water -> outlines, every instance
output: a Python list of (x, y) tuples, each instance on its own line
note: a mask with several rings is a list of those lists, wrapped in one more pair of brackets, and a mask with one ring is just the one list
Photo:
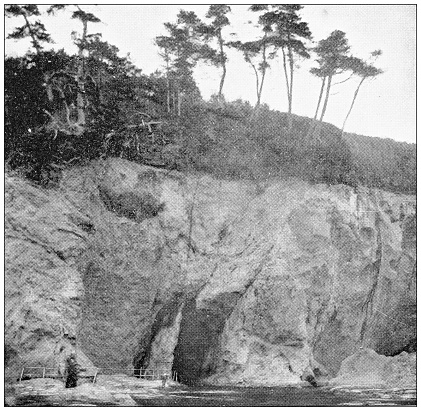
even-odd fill
[(416, 390), (357, 389), (340, 389), (305, 387), (217, 387), (192, 387), (188, 388), (168, 389), (165, 397), (147, 398), (132, 396), (139, 406), (181, 406), (185, 407), (202, 406), (212, 407), (249, 406), (387, 406), (416, 406)]
[(42, 397), (35, 395), (29, 395), (21, 398), (18, 398), (14, 406), (19, 407), (62, 407), (85, 406), (102, 406), (100, 407), (114, 406), (117, 404), (113, 403), (109, 403), (105, 402), (97, 403), (95, 401), (91, 402), (81, 400), (63, 401), (52, 402), (50, 401), (44, 401)]
[[(324, 387), (320, 388), (308, 387), (196, 387), (178, 387), (176, 388), (167, 388), (159, 391), (160, 396), (149, 398), (132, 393), (131, 396), (139, 406), (154, 406), (169, 407), (173, 406), (184, 407), (214, 407), (277, 406), (416, 406), (416, 390), (366, 389), (351, 388), (335, 389)], [(16, 406), (106, 406), (116, 406), (112, 403), (97, 403), (93, 401), (73, 400), (69, 402), (64, 401), (55, 403), (47, 402), (40, 395), (34, 396), (29, 395), (18, 399)]]

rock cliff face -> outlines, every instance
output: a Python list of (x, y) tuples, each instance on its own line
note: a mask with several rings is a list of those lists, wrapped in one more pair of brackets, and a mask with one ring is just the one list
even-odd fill
[(386, 386), (398, 388), (412, 388), (416, 387), (416, 353), (409, 354), (405, 351), (398, 355), (392, 357), (388, 357), (378, 354), (373, 350), (365, 348), (360, 350), (343, 361), (337, 376), (329, 382), (332, 384), (343, 386), (357, 386), (361, 387), (366, 386)]
[(416, 346), (415, 260), (416, 234), (415, 198), (371, 189), (307, 184), (298, 180), (256, 182), (215, 180), (208, 176), (186, 175), (134, 164), (123, 160), (113, 159), (66, 171), (59, 190), (44, 191), (16, 178), (6, 178), (6, 345), (9, 368), (22, 363), (57, 362), (58, 352), (76, 347), (85, 359), (100, 367), (172, 367), (182, 381), (205, 380), (211, 383), (281, 384), (298, 382), (309, 375), (335, 377), (344, 359), (364, 347), (383, 355), (394, 355)]

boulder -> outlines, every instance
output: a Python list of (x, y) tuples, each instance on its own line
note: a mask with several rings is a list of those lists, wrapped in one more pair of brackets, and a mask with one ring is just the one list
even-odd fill
[(405, 352), (393, 357), (389, 357), (377, 354), (374, 350), (366, 348), (361, 348), (358, 352), (350, 356), (343, 361), (337, 377), (330, 381), (330, 385), (369, 387), (402, 388), (414, 388), (416, 385), (416, 353), (410, 354)]

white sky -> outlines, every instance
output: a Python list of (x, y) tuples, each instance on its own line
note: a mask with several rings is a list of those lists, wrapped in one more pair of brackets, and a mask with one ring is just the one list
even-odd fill
[[(315, 42), (327, 37), (332, 31), (338, 29), (345, 32), (352, 48), (351, 53), (358, 57), (368, 58), (371, 51), (381, 49), (384, 53), (375, 64), (386, 72), (372, 81), (367, 81), (362, 87), (346, 127), (346, 131), (372, 136), (387, 137), (400, 141), (416, 143), (416, 73), (415, 69), (416, 49), (416, 5), (307, 5), (301, 11), (302, 19), (308, 23)], [(203, 19), (208, 5), (127, 5), (121, 6), (102, 5), (98, 6), (82, 6), (85, 10), (93, 12), (103, 21), (98, 24), (90, 24), (89, 33), (101, 32), (104, 39), (117, 46), (123, 55), (130, 53), (132, 61), (147, 74), (163, 66), (156, 47), (153, 43), (155, 36), (165, 33), (163, 22), (174, 22), (179, 9), (193, 10)], [(228, 51), (229, 60), (224, 91), (227, 101), (241, 98), (254, 104), (256, 100), (253, 71), (240, 54), (234, 51)], [(313, 117), (320, 87), (320, 80), (310, 75), (308, 71), (316, 63), (305, 61), (295, 74), (293, 113)], [(287, 111), (286, 87), (279, 60), (274, 60), (265, 81), (262, 100), (272, 108), (282, 111)], [(70, 12), (60, 12), (54, 17), (41, 17), (56, 43), (55, 48), (64, 48), (70, 52), (76, 51), (71, 39), (71, 31), (81, 31), (80, 23), (70, 19)], [(325, 119), (340, 128), (350, 105), (358, 79), (333, 87)], [(255, 13), (248, 12), (246, 5), (233, 5), (229, 17), (232, 24), (224, 30), (226, 36), (234, 32), (240, 40), (251, 39), (258, 30), (246, 22), (255, 18)], [(216, 93), (219, 87), (220, 71), (216, 68), (200, 65), (195, 72), (195, 77), (204, 98)], [(5, 40), (5, 51), (7, 55), (22, 54), (29, 48), (29, 40)], [(5, 35), (22, 22), (18, 19), (5, 19)]]

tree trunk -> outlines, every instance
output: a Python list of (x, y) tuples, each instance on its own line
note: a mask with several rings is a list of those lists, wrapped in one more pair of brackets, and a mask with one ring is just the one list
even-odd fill
[(33, 45), (36, 50), (36, 54), (37, 52), (38, 56), (41, 52), (41, 47), (39, 44), (38, 40), (36, 39), (34, 31), (33, 31), (26, 14), (22, 9), (22, 14), (25, 20), (26, 25), (31, 36)]
[(258, 72), (256, 68), (253, 63), (252, 63), (250, 59), (249, 61), (255, 73), (256, 81), (256, 87), (257, 101), (255, 107), (256, 108), (260, 106), (260, 96), (259, 89), (260, 91), (259, 82), (259, 77)]
[(317, 115), (319, 110), (322, 98), (325, 85), (326, 79), (326, 77), (323, 77), (322, 84), (321, 88), (317, 105), (316, 110), (314, 117), (314, 121), (315, 120), (317, 119)]
[(181, 115), (181, 103), (182, 95), (183, 95), (178, 89), (177, 92), (177, 113), (179, 118)]
[(222, 96), (222, 92), (226, 75), (226, 67), (225, 56), (223, 46), (223, 41), (221, 33), (221, 29), (219, 29), (218, 34), (218, 38), (221, 56), (222, 66), (222, 73), (219, 89), (218, 96), (220, 100)]
[(166, 62), (166, 77), (167, 95), (167, 113), (170, 113), (170, 90), (169, 71), (169, 63), (167, 55), (165, 60)]
[[(101, 68), (98, 72), (98, 80), (97, 78), (98, 84), (98, 92), (99, 104), (101, 105), (103, 102), (103, 97), (102, 88), (103, 86)], [(100, 58), (100, 63), (99, 67), (101, 67), (103, 62), (102, 58)]]
[(170, 113), (170, 85), (169, 80), (167, 75), (167, 113)]
[(323, 78), (318, 101), (315, 114), (309, 126), (306, 137), (307, 140), (310, 139), (311, 135), (315, 136), (316, 135), (317, 121), (317, 117), (321, 102), (323, 96), (324, 86), (325, 88), (326, 77), (323, 77)]
[(330, 75), (328, 78), (328, 81), (326, 90), (326, 94), (323, 109), (320, 118), (320, 122), (322, 122), (326, 111), (329, 97), (330, 90), (332, 78), (334, 76)]
[(363, 77), (360, 82), (355, 92), (354, 91), (354, 96), (349, 110), (347, 114), (343, 123), (342, 130), (341, 129), (342, 133), (343, 133), (345, 126), (345, 125), (352, 110), (358, 94), (361, 86), (362, 84), (366, 78), (367, 77)]
[(284, 48), (282, 46), (283, 62), (283, 66), (285, 77), (286, 84), (287, 90), (288, 104), (290, 107), (290, 93), (289, 95), (290, 86), (288, 73), (286, 61), (286, 56)]
[(84, 75), (85, 77), (84, 68), (84, 58), (83, 54), (87, 33), (87, 21), (83, 19), (83, 32), (81, 42), (79, 46), (78, 57), (77, 84), (78, 82), (77, 101), (77, 114), (78, 112), (77, 124), (80, 126), (84, 126), (86, 121), (85, 114), (84, 84)]
[[(322, 81), (322, 85), (320, 88), (319, 99), (317, 102), (316, 113), (315, 111), (313, 119), (311, 122), (307, 132), (307, 137), (306, 135), (307, 141), (312, 136), (314, 137), (312, 138), (320, 141), (320, 127), (321, 123), (317, 121), (317, 114), (319, 113), (320, 103), (322, 102), (324, 87), (325, 89), (326, 80), (326, 76), (324, 76)], [(326, 99), (325, 101), (325, 105), (324, 110), (326, 110)], [(322, 121), (322, 118), (319, 120)], [(329, 90), (327, 90), (328, 94)], [(326, 98), (327, 100), (327, 96), (326, 94)], [(330, 85), (329, 88), (330, 90)]]
[[(289, 104), (288, 113), (291, 114), (292, 112), (292, 105), (293, 85), (294, 65), (294, 60), (292, 50), (292, 46), (288, 45), (288, 53), (290, 69), (290, 85), (288, 93), (289, 93)], [(290, 42), (290, 36), (288, 33), (288, 43)]]
[(176, 99), (176, 90), (173, 90), (172, 97), (172, 102), (173, 112), (175, 115), (176, 111), (177, 102)]
[[(264, 41), (263, 53), (262, 51), (263, 63), (262, 74), (261, 78), (259, 91), (258, 94), (258, 106), (260, 106), (261, 98), (263, 87), (265, 76), (267, 68), (266, 66), (267, 62), (266, 59), (266, 44)], [(265, 40), (266, 38), (266, 32), (264, 38)]]

